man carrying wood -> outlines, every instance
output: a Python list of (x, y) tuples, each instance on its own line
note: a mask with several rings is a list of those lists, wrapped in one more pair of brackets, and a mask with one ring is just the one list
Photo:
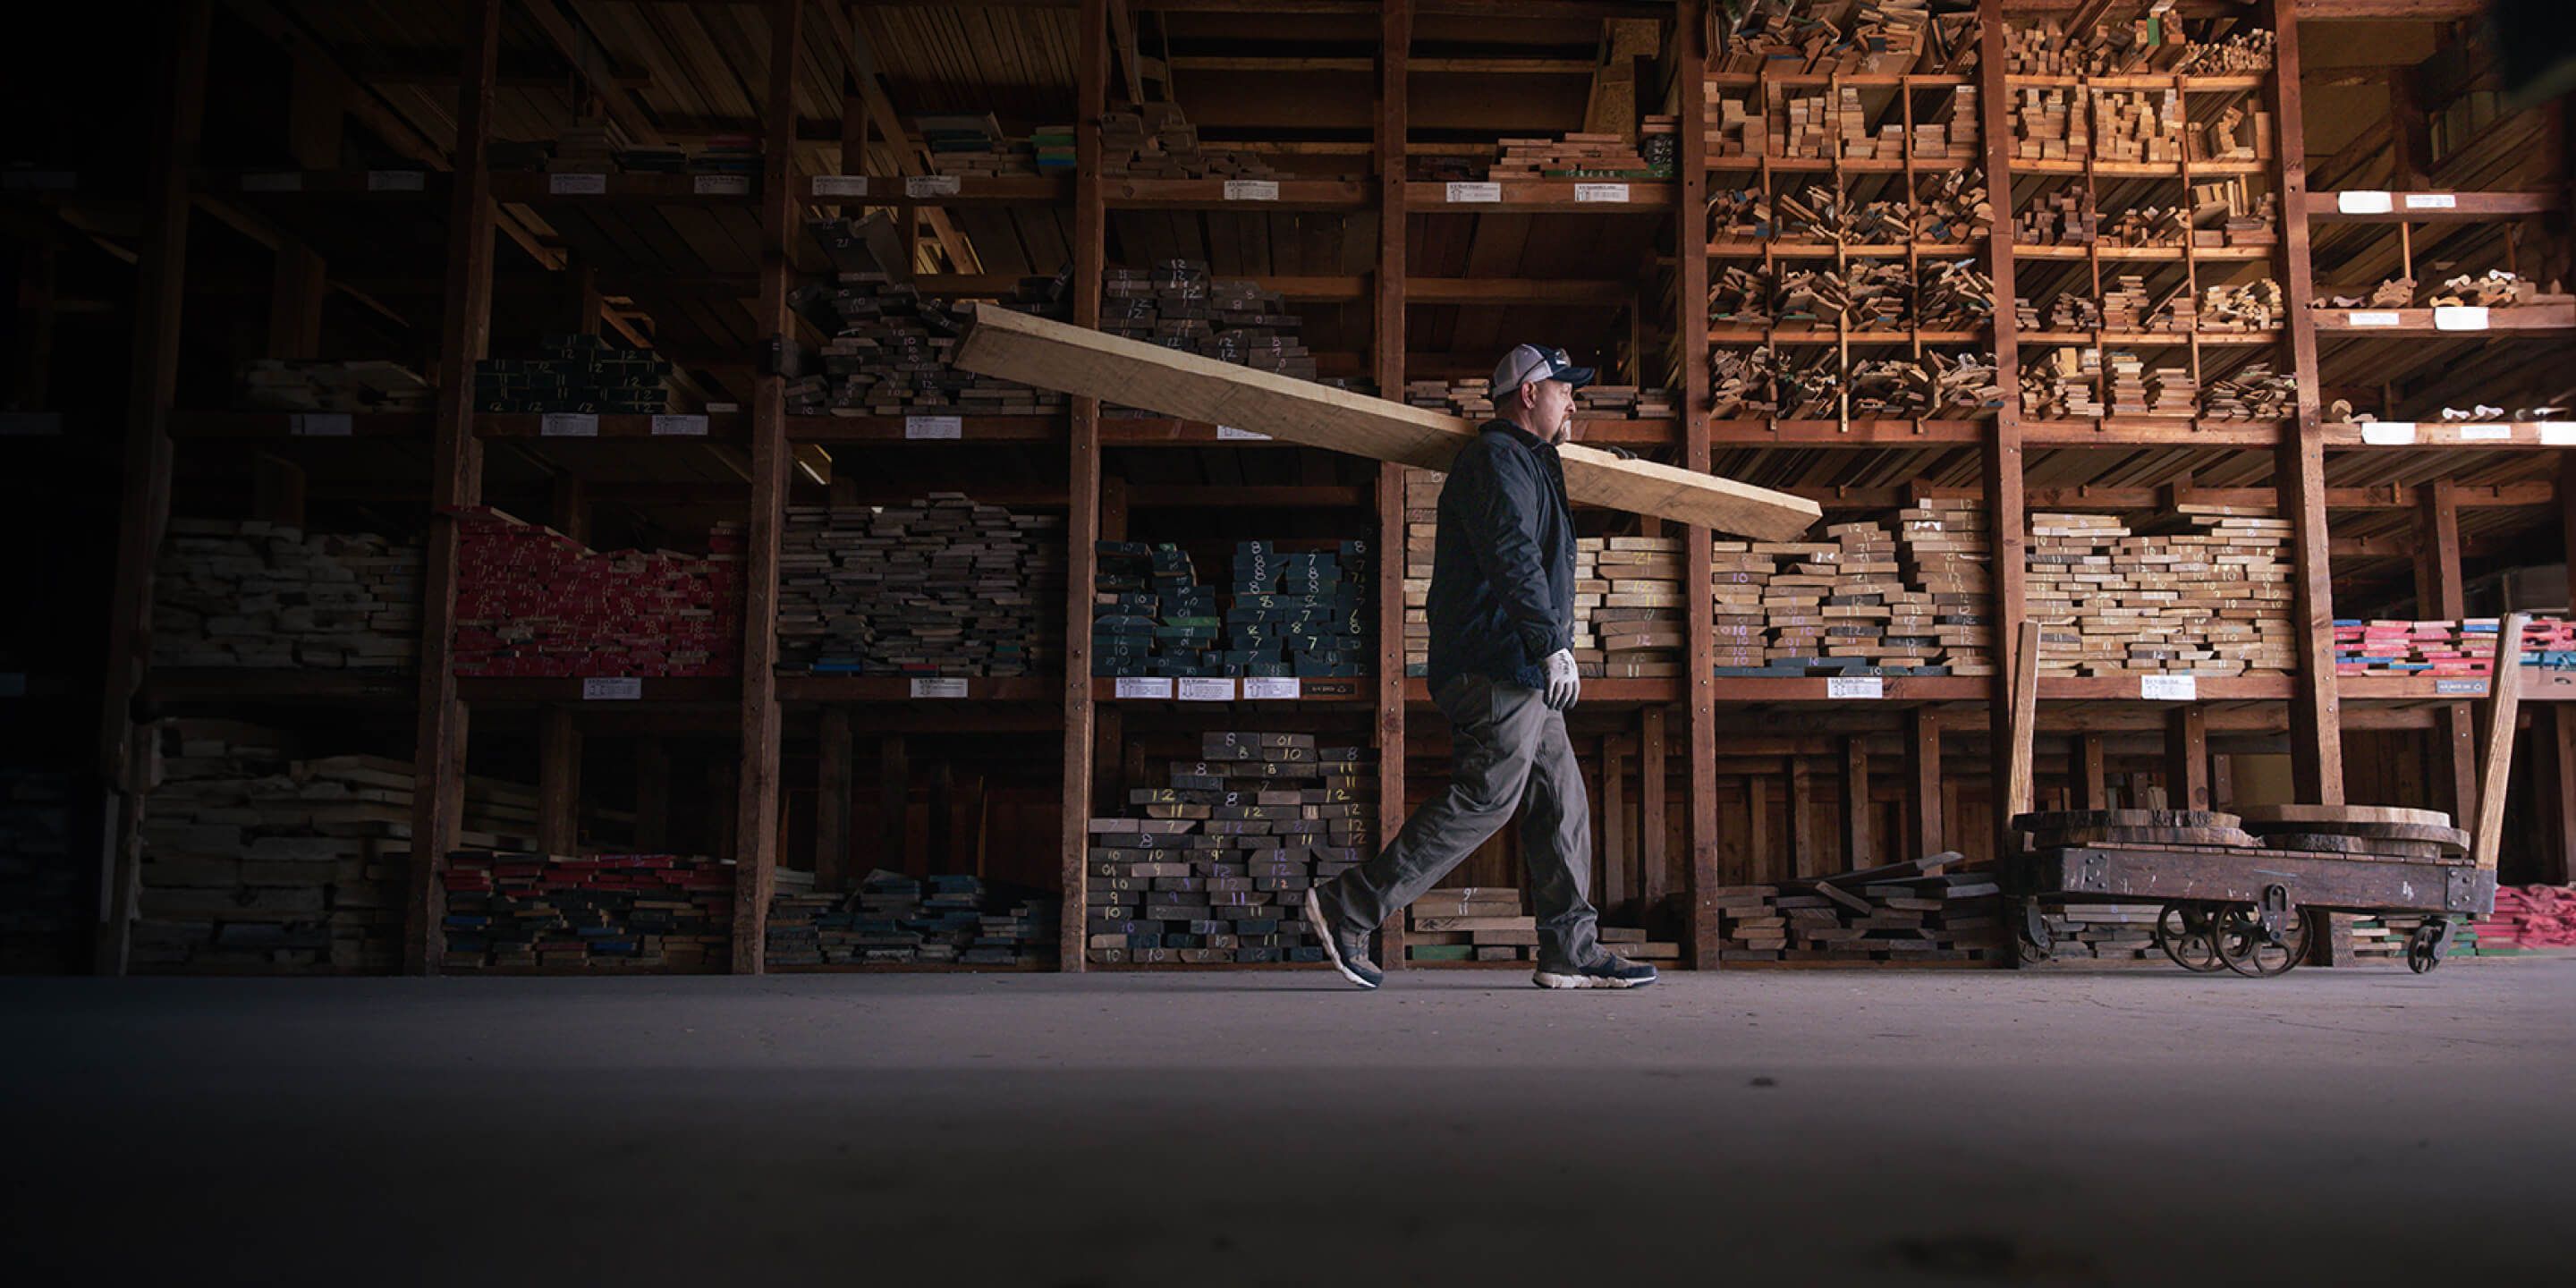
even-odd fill
[(1369, 956), (1370, 932), (1433, 887), (1525, 805), (1522, 838), (1539, 936), (1536, 985), (1551, 988), (1628, 988), (1654, 983), (1657, 971), (1602, 949), (1586, 888), (1591, 859), (1588, 801), (1563, 719), (1581, 690), (1571, 644), (1576, 539), (1557, 448), (1573, 437), (1574, 390), (1595, 377), (1560, 349), (1515, 347), (1496, 368), (1490, 394), (1499, 415), (1456, 455), (1440, 495), (1429, 617), (1429, 682), (1434, 702), (1452, 725), (1453, 769), (1449, 788), (1410, 817), (1396, 837), (1374, 859), (1307, 893), (1305, 915), (1340, 974), (1363, 988), (1377, 988), (1383, 975)]

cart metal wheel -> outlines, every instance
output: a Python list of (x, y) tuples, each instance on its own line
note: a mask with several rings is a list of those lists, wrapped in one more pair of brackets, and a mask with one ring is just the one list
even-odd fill
[(2237, 904), (2224, 907), (2214, 917), (2210, 936), (2219, 961), (2230, 969), (2247, 976), (2268, 977), (2287, 973), (2305, 957), (2308, 947), (2307, 920), (2292, 908), (2279, 944), (2270, 943), (2262, 931), (2259, 912), (2254, 905)]
[(2213, 922), (2208, 913), (2197, 905), (2167, 902), (2160, 913), (2156, 928), (2157, 944), (2167, 957), (2182, 968), (2197, 973), (2217, 972), (2225, 967), (2212, 936)]
[(2018, 916), (2014, 918), (2016, 943), (2021, 962), (2033, 964), (2047, 962), (2053, 958), (2053, 936), (2046, 923), (2044, 911), (2036, 899), (2017, 900)]
[(2409, 936), (2406, 959), (2410, 970), (2418, 975), (2428, 973), (2440, 965), (2443, 959), (2442, 942), (2446, 937), (2447, 926), (2439, 926), (2429, 921), (2418, 926)]

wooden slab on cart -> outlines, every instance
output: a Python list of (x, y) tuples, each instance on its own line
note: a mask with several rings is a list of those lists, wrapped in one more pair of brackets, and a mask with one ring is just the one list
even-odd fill
[(2309, 804), (2246, 806), (2238, 811), (2244, 821), (2252, 823), (2299, 823), (2332, 822), (2407, 824), (2447, 828), (2453, 826), (2454, 820), (2449, 814), (2440, 811), (2382, 806), (2344, 806)]
[(2034, 833), (2032, 843), (2035, 847), (2159, 845), (2194, 846), (2224, 848), (2249, 848), (2257, 844), (2254, 836), (2242, 830), (2222, 827), (2081, 827), (2043, 830)]
[(2113, 847), (2073, 845), (2058, 847), (2033, 847), (2033, 851), (2112, 849), (2131, 851), (2193, 854), (2210, 856), (2223, 855), (2234, 861), (2260, 861), (2272, 859), (2319, 859), (2418, 864), (2442, 867), (2468, 866), (2471, 861), (2467, 856), (2441, 852), (2439, 847), (2432, 847), (2434, 853), (2420, 856), (2387, 851), (2336, 853), (2291, 849), (2260, 845), (2251, 848), (2217, 847), (2194, 845), (2133, 844)]
[[(1273, 438), (1442, 471), (1477, 431), (1461, 418), (994, 307), (984, 307), (955, 352), (954, 364), (971, 372), (1269, 435)], [(1620, 458), (1572, 443), (1559, 449), (1568, 493), (1573, 500), (1776, 542), (1801, 536), (1821, 518), (1821, 507), (1810, 500), (1657, 463)]]
[(2250, 825), (2250, 829), (2258, 834), (2294, 830), (2308, 834), (2322, 833), (2385, 841), (2423, 842), (2435, 844), (2460, 852), (2467, 852), (2471, 837), (2465, 832), (2451, 827), (2396, 823), (2334, 822), (2320, 820), (2292, 825)]
[(2027, 831), (2060, 830), (2087, 827), (2164, 828), (2214, 828), (2233, 829), (2241, 827), (2242, 819), (2236, 814), (2213, 811), (2149, 809), (2115, 809), (2034, 812), (2020, 815), (2013, 819), (2014, 828)]
[(2310, 853), (2329, 853), (2363, 857), (2385, 857), (2424, 861), (2438, 861), (2445, 853), (2444, 848), (2437, 843), (2386, 839), (2314, 832), (2273, 832), (2262, 835), (2261, 843), (2265, 848)]

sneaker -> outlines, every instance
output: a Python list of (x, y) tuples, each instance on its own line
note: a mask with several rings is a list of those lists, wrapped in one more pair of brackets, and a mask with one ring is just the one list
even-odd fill
[(1326, 957), (1342, 976), (1363, 989), (1375, 989), (1381, 985), (1383, 975), (1368, 956), (1368, 936), (1364, 933), (1350, 933), (1336, 929), (1336, 923), (1324, 916), (1320, 899), (1321, 887), (1310, 887), (1305, 894), (1304, 915), (1309, 927), (1320, 941)]
[(1629, 961), (1614, 954), (1606, 953), (1589, 965), (1571, 970), (1541, 969), (1534, 974), (1533, 981), (1538, 987), (1554, 989), (1602, 988), (1619, 989), (1642, 987), (1655, 983), (1659, 977), (1655, 966)]

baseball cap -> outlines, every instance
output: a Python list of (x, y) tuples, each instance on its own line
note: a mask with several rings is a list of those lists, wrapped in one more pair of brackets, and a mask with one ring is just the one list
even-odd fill
[(1516, 390), (1527, 381), (1555, 379), (1579, 388), (1595, 379), (1595, 369), (1574, 365), (1564, 349), (1522, 344), (1509, 351), (1498, 365), (1492, 378), (1490, 396), (1498, 397)]

